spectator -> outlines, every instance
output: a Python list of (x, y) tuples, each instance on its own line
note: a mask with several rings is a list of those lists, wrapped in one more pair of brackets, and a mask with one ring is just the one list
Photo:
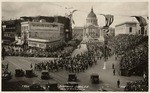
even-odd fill
[(117, 85), (119, 89), (120, 87), (120, 80), (118, 78)]

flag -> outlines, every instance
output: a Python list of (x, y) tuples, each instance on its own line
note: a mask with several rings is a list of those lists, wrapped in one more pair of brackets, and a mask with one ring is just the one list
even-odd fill
[(138, 21), (139, 22), (141, 27), (143, 27), (147, 25), (146, 19), (144, 17), (140, 16), (132, 16), (130, 17), (135, 17)]
[(106, 21), (105, 27), (109, 27), (113, 22), (114, 20), (114, 16), (109, 14), (105, 15), (106, 14), (100, 14), (103, 15), (105, 17), (105, 21)]

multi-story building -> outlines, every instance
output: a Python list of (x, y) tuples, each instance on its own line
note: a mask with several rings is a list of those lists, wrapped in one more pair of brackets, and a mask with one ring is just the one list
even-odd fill
[(9, 44), (15, 41), (16, 40), (18, 41), (20, 39), (21, 35), (21, 22), (37, 22), (37, 23), (41, 21), (43, 22), (52, 23), (59, 23), (63, 24), (63, 32), (64, 30), (63, 34), (66, 42), (67, 41), (68, 41), (72, 39), (72, 29), (70, 23), (70, 19), (66, 17), (60, 16), (37, 16), (29, 17), (23, 16), (25, 17), (20, 17), (20, 19), (12, 20), (2, 21), (2, 40), (5, 42), (9, 43)]
[(21, 35), (21, 23), (20, 25), (21, 21), (20, 19), (15, 19), (17, 20), (12, 20), (2, 21), (2, 38), (4, 45), (5, 43), (10, 44), (15, 41), (15, 37), (17, 36), (20, 37)]
[(57, 46), (61, 46), (64, 41), (65, 43), (64, 29), (64, 25), (60, 23), (50, 23), (43, 20), (40, 20), (40, 22), (29, 22), (31, 21), (23, 22), (21, 24), (22, 39), (22, 43), (23, 42), (27, 41), (28, 45), (28, 46), (35, 47), (45, 48), (49, 48)]
[(21, 17), (22, 20), (34, 22), (38, 22), (43, 21), (51, 23), (55, 23), (53, 22), (58, 23), (62, 23), (64, 26), (64, 31), (65, 41), (68, 41), (72, 39), (72, 29), (70, 23), (70, 19), (66, 17), (60, 16), (53, 16), (55, 17), (49, 16), (36, 16), (32, 17)]

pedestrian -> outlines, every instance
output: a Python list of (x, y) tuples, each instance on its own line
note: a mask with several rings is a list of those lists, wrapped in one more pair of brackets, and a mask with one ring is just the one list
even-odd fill
[(117, 57), (115, 57), (115, 60), (117, 60)]
[(113, 71), (113, 75), (115, 75), (115, 68)]
[(119, 89), (120, 87), (120, 80), (118, 78), (117, 85)]
[(4, 61), (5, 57), (5, 48), (3, 46), (2, 51), (2, 58)]
[(112, 63), (112, 69), (114, 69), (114, 63)]
[(32, 69), (32, 64), (31, 62), (30, 68)]
[(8, 62), (7, 65), (6, 69), (8, 69), (8, 64), (9, 66)]

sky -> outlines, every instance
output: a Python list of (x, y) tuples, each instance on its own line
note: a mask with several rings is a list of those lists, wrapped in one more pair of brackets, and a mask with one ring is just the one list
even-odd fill
[(94, 10), (94, 13), (97, 15), (98, 23), (99, 26), (104, 26), (105, 24), (105, 20), (103, 16), (98, 14), (110, 14), (114, 15), (114, 21), (112, 25), (110, 26), (114, 27), (116, 25), (126, 21), (138, 21), (133, 17), (129, 17), (134, 15), (146, 17), (148, 16), (148, 2), (2, 2), (2, 19), (14, 19), (18, 18), (22, 16), (39, 16), (37, 15), (46, 16), (56, 16), (58, 15), (65, 16), (65, 14), (69, 14), (69, 12), (74, 10), (75, 9), (79, 10), (77, 11), (73, 14), (73, 18), (75, 23), (73, 26), (84, 26), (86, 22), (87, 15), (90, 13), (91, 9), (92, 6)]

